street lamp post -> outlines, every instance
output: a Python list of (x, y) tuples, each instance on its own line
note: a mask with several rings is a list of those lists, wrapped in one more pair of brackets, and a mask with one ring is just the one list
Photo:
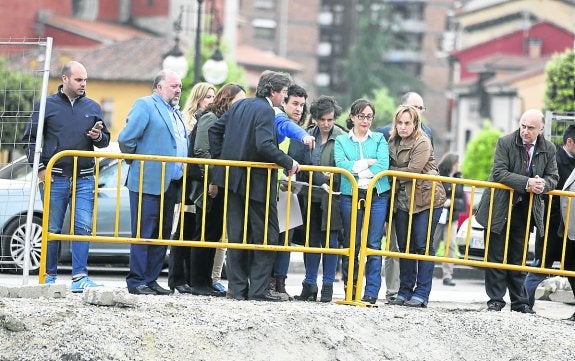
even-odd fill
[(215, 85), (221, 84), (226, 80), (228, 73), (228, 67), (225, 61), (219, 48), (219, 40), (216, 46), (216, 48), (214, 52), (210, 58), (205, 63), (202, 68), (202, 72), (205, 80)]
[(201, 53), (201, 7), (204, 0), (197, 0), (197, 22), (195, 42), (195, 47), (194, 70), (194, 85), (200, 81), (199, 77), (200, 77)]
[(201, 7), (204, 0), (197, 0), (198, 5), (197, 10), (197, 23), (195, 43), (194, 74), (194, 84), (197, 84), (200, 80), (200, 69), (201, 69), (203, 77), (206, 81), (216, 85), (222, 84), (226, 80), (228, 73), (228, 67), (219, 48), (220, 44), (220, 31), (218, 31), (218, 39), (215, 50), (211, 57), (206, 62), (203, 66), (201, 65), (202, 61), (201, 52), (201, 13), (202, 15)]
[(181, 51), (179, 43), (180, 41), (179, 35), (182, 29), (182, 22), (183, 6), (177, 19), (174, 23), (174, 29), (175, 35), (174, 39), (175, 43), (174, 46), (168, 53), (164, 54), (164, 58), (162, 64), (162, 68), (172, 70), (178, 74), (182, 79), (187, 74), (188, 68), (188, 62), (183, 52)]

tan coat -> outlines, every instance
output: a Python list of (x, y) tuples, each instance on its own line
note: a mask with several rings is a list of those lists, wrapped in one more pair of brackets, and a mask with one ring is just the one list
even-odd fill
[[(389, 141), (389, 150), (391, 161), (389, 169), (391, 170), (431, 175), (439, 175), (438, 169), (435, 159), (431, 142), (426, 135), (421, 135), (416, 138), (412, 137), (403, 140), (398, 137)], [(431, 198), (433, 182), (428, 180), (416, 180), (415, 199), (413, 213), (417, 213), (429, 209), (432, 203)], [(433, 203), (433, 208), (443, 207), (446, 199), (445, 191), (441, 182), (435, 182), (435, 193)], [(405, 187), (409, 205), (412, 189), (412, 179), (406, 178), (398, 178), (397, 183), (397, 187)]]

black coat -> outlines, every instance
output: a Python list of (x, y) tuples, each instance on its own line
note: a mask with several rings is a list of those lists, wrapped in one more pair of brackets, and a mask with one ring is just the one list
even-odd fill
[[(266, 98), (256, 98), (242, 99), (237, 102), (225, 113), (219, 118), (209, 130), (210, 148), (213, 159), (237, 160), (246, 161), (275, 163), (284, 168), (291, 169), (294, 160), (278, 148), (277, 135), (274, 122), (275, 113)], [(249, 198), (261, 202), (265, 202), (267, 193), (261, 189), (268, 184), (268, 169), (254, 167), (251, 171)], [(245, 196), (247, 181), (247, 167), (230, 167), (228, 187), (230, 191)], [(225, 167), (216, 167), (212, 182), (221, 187), (225, 187)], [(275, 198), (277, 191), (277, 172), (272, 170), (269, 182), (270, 198)]]

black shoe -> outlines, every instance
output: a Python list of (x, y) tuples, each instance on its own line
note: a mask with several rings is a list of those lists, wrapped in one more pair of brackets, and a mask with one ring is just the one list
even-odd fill
[(324, 284), (322, 285), (320, 301), (321, 302), (327, 303), (332, 301), (333, 293), (333, 284)]
[(420, 308), (425, 308), (428, 306), (422, 301), (414, 299), (410, 299), (410, 300), (404, 302), (403, 305), (407, 307)]
[(190, 294), (192, 293), (192, 289), (189, 285), (185, 284), (176, 286), (172, 289), (172, 293), (174, 292), (174, 288), (176, 290), (181, 294)]
[(153, 290), (157, 295), (170, 295), (172, 292), (169, 290), (162, 287), (155, 281), (147, 285), (149, 289)]
[(504, 305), (498, 302), (490, 302), (492, 303), (488, 303), (488, 307), (487, 310), (490, 311), (497, 311), (497, 312), (502, 310), (504, 306)]
[(318, 288), (316, 284), (309, 284), (304, 282), (303, 284), (302, 282), (302, 291), (300, 295), (293, 296), (296, 300), (305, 301), (311, 301), (315, 302), (317, 300), (317, 296)]
[(140, 295), (156, 295), (157, 293), (146, 285), (140, 285), (134, 288), (128, 288), (128, 292), (131, 294)]
[(364, 296), (361, 300), (361, 301), (366, 302), (371, 304), (375, 304), (377, 300), (377, 297), (373, 297), (365, 295)]
[(532, 308), (527, 305), (523, 305), (517, 308), (511, 310), (513, 311), (528, 314), (534, 314), (536, 313)]
[(398, 297), (394, 298), (390, 298), (386, 303), (390, 305), (398, 305), (402, 306), (405, 304), (406, 300), (402, 298), (397, 298)]
[(266, 291), (266, 293), (260, 296), (255, 296), (250, 298), (250, 300), (260, 301), (277, 302), (282, 302), (282, 298), (279, 296), (272, 295), (269, 291)]
[(570, 317), (564, 320), (570, 321), (574, 321), (575, 323), (575, 313), (572, 313), (574, 314)]
[(243, 295), (239, 295), (235, 296), (235, 295), (228, 291), (225, 295), (227, 299), (230, 299), (242, 301), (247, 300), (247, 297)]
[(207, 296), (218, 297), (222, 297), (226, 296), (226, 293), (224, 292), (219, 291), (215, 289), (211, 286), (193, 286), (195, 287), (191, 287), (191, 293), (194, 295)]
[(454, 286), (457, 284), (451, 279), (453, 278), (447, 278), (443, 279), (443, 285), (450, 286)]

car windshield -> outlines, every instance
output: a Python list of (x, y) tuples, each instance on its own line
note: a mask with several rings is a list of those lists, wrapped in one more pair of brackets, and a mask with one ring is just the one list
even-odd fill
[(18, 159), (12, 163), (0, 168), (0, 179), (24, 180), (31, 175), (32, 168), (28, 165), (26, 157), (23, 157)]
[[(31, 181), (32, 177), (32, 166), (28, 164), (26, 157), (22, 157), (1, 168), (0, 169), (0, 179), (28, 181)], [(116, 159), (106, 158), (102, 158), (100, 162), (102, 173), (100, 176), (104, 179), (106, 184), (110, 183), (112, 181), (111, 186), (115, 187), (117, 171), (114, 167), (117, 163)], [(126, 162), (123, 162), (122, 166), (123, 170), (122, 179), (124, 181), (127, 174), (127, 166)]]

